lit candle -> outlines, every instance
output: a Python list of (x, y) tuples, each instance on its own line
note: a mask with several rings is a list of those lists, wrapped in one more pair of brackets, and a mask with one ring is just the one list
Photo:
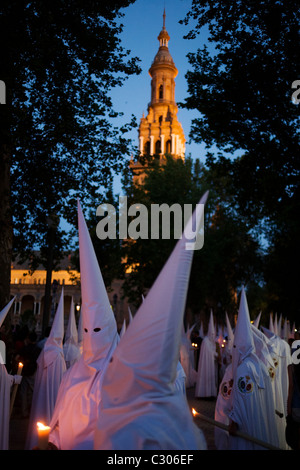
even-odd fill
[(49, 426), (45, 426), (43, 423), (39, 422), (37, 422), (38, 440), (38, 448), (41, 450), (45, 450), (47, 449), (49, 436), (50, 430), (51, 429)]
[[(13, 408), (16, 395), (17, 391), (18, 385), (17, 383), (14, 383), (12, 390), (10, 404), (10, 416), (11, 416)], [(19, 375), (19, 377), (22, 373), (23, 365), (20, 361), (18, 365), (17, 375)]]

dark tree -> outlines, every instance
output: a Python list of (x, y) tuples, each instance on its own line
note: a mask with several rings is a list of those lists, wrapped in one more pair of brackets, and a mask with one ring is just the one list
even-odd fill
[(100, 199), (101, 187), (105, 189), (113, 171), (119, 171), (125, 154), (130, 154), (130, 144), (125, 135), (130, 126), (119, 129), (114, 126), (113, 119), (120, 113), (115, 111), (110, 96), (111, 87), (120, 86), (129, 74), (139, 73), (137, 59), (129, 57), (129, 51), (124, 50), (119, 40), (121, 11), (134, 0), (115, 0), (108, 2), (84, 0), (54, 0), (14, 1), (2, 0), (0, 18), (1, 61), (0, 78), (5, 82), (7, 95), (6, 104), (0, 106), (0, 226), (1, 232), (0, 255), (1, 272), (0, 277), (0, 309), (9, 299), (10, 265), (13, 250), (25, 256), (35, 247), (42, 247), (43, 258), (49, 258), (49, 236), (55, 253), (62, 252), (64, 233), (58, 223), (63, 218), (76, 227), (76, 198), (80, 197), (83, 207)]
[[(200, 114), (192, 126), (191, 137), (197, 142), (205, 142), (208, 148), (214, 145), (220, 150), (221, 156), (209, 154), (207, 165), (214, 171), (216, 184), (221, 188), (225, 177), (230, 180), (231, 194), (238, 206), (240, 215), (246, 218), (250, 226), (260, 229), (269, 244), (270, 250), (265, 262), (270, 301), (269, 306), (284, 308), (286, 313), (295, 315), (295, 302), (291, 299), (290, 290), (294, 283), (294, 265), (300, 264), (299, 251), (296, 246), (287, 248), (288, 243), (299, 239), (300, 233), (299, 217), (295, 215), (299, 207), (299, 172), (300, 168), (299, 149), (299, 104), (293, 87), (300, 76), (299, 66), (300, 12), (293, 2), (264, 0), (225, 2), (218, 1), (212, 2), (194, 0), (185, 22), (193, 19), (196, 23), (188, 37), (194, 37), (207, 27), (210, 41), (194, 54), (189, 54), (191, 69), (187, 74), (189, 96), (183, 105), (189, 109), (197, 109)], [(273, 301), (277, 297), (278, 303)]]
[[(163, 165), (156, 160), (149, 165), (143, 185), (133, 185), (131, 180), (127, 186), (128, 206), (135, 203), (144, 204), (150, 216), (152, 204), (166, 204), (170, 207), (174, 204), (179, 204), (184, 215), (184, 204), (190, 204), (194, 207), (208, 188), (209, 195), (205, 208), (204, 233), (204, 244), (201, 249), (195, 251), (191, 273), (186, 307), (192, 315), (209, 313), (209, 309), (213, 308), (215, 313), (236, 312), (236, 293), (242, 284), (260, 283), (261, 255), (259, 245), (247, 225), (237, 212), (231, 198), (217, 192), (211, 184), (211, 172), (197, 161), (193, 162), (189, 157), (184, 161), (167, 157)], [(151, 239), (150, 229), (148, 239), (130, 239), (122, 245), (123, 258), (126, 262), (125, 267), (130, 270), (125, 277), (123, 288), (130, 301), (139, 304), (142, 296), (152, 285), (171, 252), (176, 242), (173, 231), (174, 220), (171, 216), (170, 221), (170, 239), (163, 239), (161, 230), (159, 239)], [(185, 223), (182, 218), (182, 228)]]

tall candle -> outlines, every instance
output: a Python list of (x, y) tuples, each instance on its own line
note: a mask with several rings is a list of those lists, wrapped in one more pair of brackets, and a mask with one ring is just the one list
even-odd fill
[(39, 422), (37, 422), (38, 440), (38, 448), (42, 450), (46, 450), (47, 449), (49, 436), (50, 430), (51, 429), (49, 426), (45, 426), (43, 423)]
[[(10, 406), (10, 416), (11, 416), (14, 404), (17, 391), (18, 385), (16, 382), (13, 386), (11, 395)], [(19, 375), (19, 377), (22, 373), (23, 365), (20, 361), (18, 365), (17, 375)]]

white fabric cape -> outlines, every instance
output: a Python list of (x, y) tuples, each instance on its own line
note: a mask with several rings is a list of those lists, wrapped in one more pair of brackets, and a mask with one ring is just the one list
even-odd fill
[(253, 335), (256, 349), (256, 353), (265, 365), (268, 371), (273, 394), (275, 416), (278, 438), (278, 446), (282, 449), (288, 449), (285, 436), (286, 422), (284, 412), (284, 406), (282, 394), (282, 389), (279, 375), (279, 371), (277, 367), (278, 361), (269, 343), (269, 341), (265, 334), (252, 325)]
[[(229, 417), (238, 424), (239, 430), (270, 444), (277, 446), (279, 445), (275, 416), (274, 403), (272, 399), (272, 391), (268, 375), (264, 367), (261, 367), (262, 374), (258, 383), (257, 380), (257, 368), (252, 357), (248, 356), (238, 367), (234, 379), (232, 395), (233, 397), (233, 405)], [(265, 448), (251, 442), (242, 438), (230, 435), (229, 438), (229, 450), (259, 450)]]
[(37, 369), (36, 373), (28, 428), (28, 432), (26, 444), (26, 449), (32, 449), (38, 445), (37, 422), (41, 422), (45, 425), (49, 426), (51, 420), (55, 405), (59, 388), (63, 375), (66, 370), (66, 365), (63, 352), (64, 320), (63, 300), (63, 288), (59, 303), (51, 329), (49, 336), (37, 360)]
[(270, 341), (274, 355), (275, 355), (274, 359), (276, 363), (276, 373), (278, 374), (281, 385), (282, 393), (282, 398), (284, 405), (284, 416), (287, 416), (287, 408), (288, 386), (288, 366), (292, 363), (291, 352), (289, 344), (278, 336), (266, 328), (262, 327), (262, 329), (265, 334)]
[[(233, 385), (231, 396), (231, 408), (229, 416), (238, 426), (239, 430), (268, 443), (278, 446), (278, 440), (275, 417), (275, 409), (272, 390), (269, 373), (265, 365), (259, 358), (256, 353), (252, 327), (250, 321), (250, 316), (244, 286), (242, 289), (237, 322), (234, 333), (234, 343), (232, 353), (232, 363)], [(251, 442), (235, 436), (229, 435), (229, 450), (252, 450), (262, 448)]]
[(197, 379), (195, 389), (195, 397), (217, 397), (217, 364), (216, 359), (217, 357), (215, 335), (215, 331), (212, 312), (211, 311), (208, 332), (201, 343), (200, 352), (198, 363)]
[(68, 368), (74, 364), (79, 358), (81, 354), (79, 345), (78, 344), (78, 334), (77, 330), (74, 309), (74, 302), (72, 297), (71, 303), (68, 323), (63, 348), (64, 355), (66, 363), (66, 367)]
[[(206, 449), (206, 443), (203, 434), (195, 424), (185, 396), (181, 392), (175, 390), (174, 383), (179, 356), (184, 310), (193, 252), (185, 249), (186, 239), (191, 239), (190, 233), (192, 220), (190, 220), (185, 231), (185, 235), (177, 243), (172, 253), (120, 341), (108, 365), (103, 379), (101, 408), (95, 434), (94, 449), (99, 450), (189, 450)], [(197, 206), (197, 215), (203, 215), (203, 207)]]
[(0, 364), (0, 396), (1, 400), (0, 405), (0, 450), (8, 450), (9, 446), (9, 434), (10, 412), (10, 396), (11, 388), (13, 384), (14, 380), (12, 375), (8, 374), (7, 370), (4, 364)]
[[(232, 390), (233, 383), (232, 370), (232, 364), (229, 364), (226, 369), (221, 382), (219, 388), (215, 409), (214, 419), (222, 424), (229, 425), (230, 421), (228, 415), (230, 411), (230, 398)], [(218, 427), (215, 427), (214, 431), (215, 445), (218, 450), (228, 450), (229, 446), (229, 432)]]
[[(5, 364), (0, 363), (0, 450), (8, 450), (9, 446), (9, 434), (10, 412), (10, 396), (11, 388), (14, 382), (14, 379), (12, 375), (8, 374)], [(15, 297), (0, 311), (0, 328), (4, 321), (15, 299)]]
[(194, 353), (194, 349), (193, 351), (190, 339), (190, 333), (192, 329), (185, 332), (183, 327), (181, 346), (180, 344), (180, 361), (185, 373), (186, 379), (186, 387), (188, 388), (194, 386), (196, 382), (197, 374), (192, 361), (190, 352)]

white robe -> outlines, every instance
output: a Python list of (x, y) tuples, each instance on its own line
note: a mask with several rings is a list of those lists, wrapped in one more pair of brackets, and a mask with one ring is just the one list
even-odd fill
[(63, 378), (59, 391), (55, 408), (50, 425), (51, 429), (49, 441), (59, 449), (64, 450), (93, 450), (93, 437), (98, 417), (101, 399), (101, 390), (102, 370), (97, 370), (86, 365), (82, 356), (72, 367), (68, 369)]
[(7, 370), (4, 364), (0, 364), (0, 450), (8, 450), (9, 446), (9, 433), (10, 411), (10, 396), (11, 388), (14, 382), (14, 379), (12, 375), (8, 374)]
[(150, 392), (148, 397), (145, 395), (135, 400), (134, 407), (131, 402), (127, 406), (124, 403), (121, 407), (117, 405), (115, 413), (111, 413), (111, 410), (101, 410), (101, 420), (95, 434), (95, 450), (206, 450), (207, 446), (203, 433), (193, 422), (190, 418), (190, 411), (186, 400), (180, 391), (167, 395), (163, 394), (153, 394)]
[(34, 386), (27, 437), (26, 448), (30, 450), (37, 446), (38, 442), (38, 437), (36, 423), (40, 421), (44, 424), (49, 426), (54, 409), (59, 388), (63, 375), (66, 370), (66, 366), (62, 348), (55, 348), (54, 346), (49, 349), (48, 350), (47, 343), (39, 356), (37, 362), (37, 368)]
[(64, 343), (63, 348), (64, 355), (67, 369), (68, 368), (70, 367), (80, 358), (81, 354), (80, 347), (76, 344), (70, 341), (71, 342), (68, 342)]
[[(232, 390), (233, 381), (232, 374), (232, 366), (233, 365), (229, 364), (226, 369), (221, 382), (216, 402), (214, 419), (222, 424), (229, 425), (230, 421), (228, 414), (230, 410), (230, 401)], [(215, 427), (214, 432), (215, 441), (215, 445), (218, 450), (228, 450), (229, 444), (229, 432), (218, 427)]]
[[(233, 383), (231, 410), (229, 414), (230, 419), (238, 424), (238, 430), (267, 443), (271, 444), (278, 447), (279, 443), (277, 431), (273, 393), (269, 375), (265, 367), (262, 363), (258, 364), (251, 356), (247, 356), (237, 368)], [(229, 450), (260, 450), (265, 448), (254, 443), (239, 437), (229, 435)]]
[[(180, 361), (185, 373), (186, 377), (186, 388), (192, 387), (195, 385), (197, 377), (197, 373), (194, 368), (192, 363), (190, 353), (191, 343), (183, 340), (180, 346)], [(193, 353), (194, 355), (194, 351), (192, 351)]]
[(211, 341), (207, 335), (202, 341), (201, 346), (198, 364), (197, 378), (195, 390), (195, 397), (217, 397), (217, 364), (216, 359), (217, 357), (216, 346), (215, 342)]

